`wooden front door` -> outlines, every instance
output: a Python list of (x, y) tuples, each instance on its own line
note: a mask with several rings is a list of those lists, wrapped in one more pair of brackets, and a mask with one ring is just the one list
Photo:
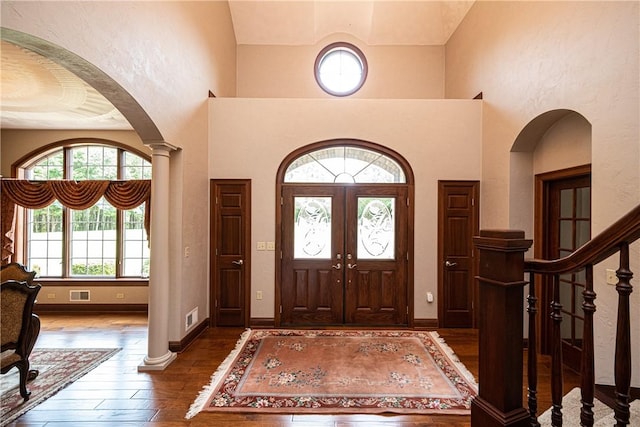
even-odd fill
[(449, 327), (462, 328), (473, 327), (475, 323), (475, 300), (477, 296), (474, 287), (476, 271), (473, 243), (472, 238), (479, 233), (479, 209), (477, 200), (479, 185), (478, 181), (440, 181), (438, 197), (439, 224), (438, 239), (438, 314), (440, 327)]
[(283, 185), (282, 202), (282, 255), (281, 266), (280, 325), (333, 325), (337, 324), (372, 325), (408, 325), (407, 297), (408, 241), (408, 190), (406, 186), (360, 185)]
[(250, 216), (251, 184), (250, 180), (211, 180), (211, 222), (210, 226), (211, 238), (211, 302), (210, 306), (213, 307), (212, 326), (240, 326), (245, 327), (249, 325), (250, 300)]

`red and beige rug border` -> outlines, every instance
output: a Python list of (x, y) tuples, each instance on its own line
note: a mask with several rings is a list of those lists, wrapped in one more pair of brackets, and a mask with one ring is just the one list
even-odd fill
[[(255, 332), (263, 332), (269, 334), (304, 334), (316, 333), (323, 334), (337, 332), (337, 330), (301, 330), (273, 329), (257, 330), (247, 329), (241, 335), (234, 348), (212, 375), (209, 384), (204, 386), (186, 414), (185, 418), (190, 419), (205, 409), (211, 400), (213, 394), (224, 380), (247, 342)], [(340, 332), (367, 333), (374, 334), (383, 332), (390, 334), (427, 334), (449, 362), (477, 395), (478, 386), (473, 374), (461, 363), (455, 353), (439, 335), (436, 331), (390, 330), (339, 330)], [(318, 413), (323, 413), (315, 408), (285, 407), (272, 411), (274, 413), (289, 413), (293, 412)], [(330, 412), (335, 413), (357, 413), (351, 408), (334, 408)], [(470, 410), (449, 410), (445, 413), (468, 415)], [(264, 408), (243, 408), (237, 412), (264, 411)], [(381, 410), (376, 413), (395, 412), (390, 410)], [(438, 411), (430, 411), (434, 413)]]

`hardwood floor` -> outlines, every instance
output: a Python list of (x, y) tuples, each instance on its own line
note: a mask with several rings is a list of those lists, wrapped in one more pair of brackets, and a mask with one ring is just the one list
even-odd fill
[[(338, 427), (416, 426), (453, 427), (469, 427), (469, 416), (365, 415), (281, 415), (200, 413), (190, 420), (183, 419), (187, 410), (204, 385), (208, 384), (212, 373), (233, 348), (243, 328), (213, 328), (207, 330), (164, 371), (138, 373), (137, 369), (147, 352), (147, 317), (142, 314), (111, 314), (81, 315), (45, 314), (41, 316), (42, 328), (36, 347), (44, 348), (65, 347), (119, 347), (123, 350), (89, 373), (15, 421), (11, 426), (49, 427), (70, 426), (155, 426), (159, 427), (190, 426), (251, 426), (268, 427), (283, 426)], [(477, 351), (477, 331), (468, 329), (444, 329), (438, 331), (468, 369), (477, 377), (478, 362)], [(540, 364), (540, 376), (539, 405), (541, 412), (551, 405), (549, 388), (542, 383), (548, 374), (549, 364), (543, 359)], [(567, 370), (565, 377), (567, 391), (577, 384), (578, 376)]]

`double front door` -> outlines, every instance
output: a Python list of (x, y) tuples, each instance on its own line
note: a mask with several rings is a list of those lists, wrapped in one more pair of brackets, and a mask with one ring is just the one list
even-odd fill
[(283, 185), (282, 197), (280, 325), (329, 325), (342, 324), (365, 325), (406, 325), (408, 321), (407, 287), (408, 245), (408, 190), (406, 186), (362, 185)]

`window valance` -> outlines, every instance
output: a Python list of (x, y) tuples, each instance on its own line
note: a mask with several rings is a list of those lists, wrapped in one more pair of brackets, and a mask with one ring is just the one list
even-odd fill
[(145, 211), (144, 225), (148, 238), (150, 238), (150, 212), (151, 180), (108, 181), (104, 180), (86, 180), (80, 181), (66, 180), (34, 181), (11, 179), (1, 179), (0, 184), (1, 204), (2, 264), (10, 262), (13, 255), (16, 205), (31, 209), (42, 209), (57, 200), (63, 205), (71, 209), (80, 210), (86, 209), (92, 206), (104, 196), (107, 201), (116, 208), (124, 210), (132, 209), (146, 202)]

